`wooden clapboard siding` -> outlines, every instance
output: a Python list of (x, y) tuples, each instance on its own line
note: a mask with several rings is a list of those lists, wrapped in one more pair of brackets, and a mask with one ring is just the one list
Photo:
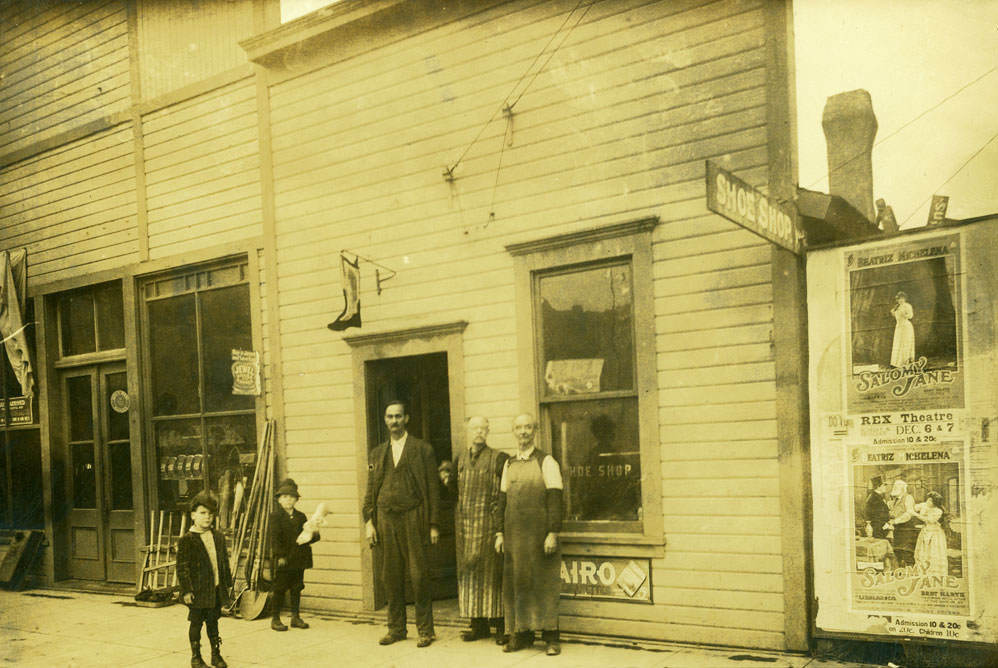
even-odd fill
[[(289, 473), (335, 496), (338, 510), (331, 518), (356, 550), (324, 554), (307, 590), (317, 606), (354, 610), (362, 591), (335, 588), (332, 561), (361, 551), (356, 455), (352, 356), (338, 334), (324, 330), (342, 306), (338, 252), (348, 248), (399, 272), (376, 294), (373, 266), (361, 263), (362, 331), (385, 331), (460, 320), (469, 322), (463, 333), (464, 413), (490, 416), (493, 445), (510, 450), (509, 419), (533, 401), (519, 395), (520, 377), (535, 370), (518, 368), (518, 339), (532, 334), (517, 327), (513, 262), (504, 245), (654, 215), (662, 221), (653, 234), (655, 329), (660, 410), (642, 419), (658, 420), (661, 491), (667, 548), (653, 560), (654, 606), (567, 602), (562, 627), (686, 641), (782, 647), (784, 622), (770, 249), (760, 238), (708, 212), (704, 204), (704, 159), (715, 159), (756, 185), (766, 182), (769, 138), (764, 14), (761, 0), (651, 2), (644, 0), (608, 0), (595, 5), (515, 105), (511, 144), (503, 146), (507, 126), (501, 114), (485, 125), (576, 2), (506, 2), (439, 25), (401, 26), (391, 40), (374, 34), (369, 48), (344, 45), (350, 57), (276, 80), (270, 89), (277, 246), (277, 279)], [(461, 158), (451, 185), (440, 173)]]
[(224, 2), (205, 2), (197, 0), (138, 0), (138, 14), (139, 65), (144, 100), (154, 98), (189, 84), (196, 83), (246, 62), (245, 53), (237, 43), (253, 34), (253, 0), (228, 0)]
[(0, 43), (0, 69), (3, 73), (4, 93), (0, 101), (0, 155), (20, 150), (66, 130), (127, 109), (130, 97), (126, 10), (124, 0), (77, 2), (6, 2)]
[(260, 164), (255, 87), (249, 79), (228, 85), (204, 95), (157, 110), (143, 117), (144, 147), (150, 257), (154, 258), (167, 256), (197, 247), (230, 242), (260, 235), (263, 221), (259, 168)]
[(137, 261), (136, 204), (133, 184), (135, 171), (132, 159), (131, 126), (125, 124), (43, 153), (0, 170), (0, 247), (27, 246), (32, 281), (41, 283), (75, 277)]

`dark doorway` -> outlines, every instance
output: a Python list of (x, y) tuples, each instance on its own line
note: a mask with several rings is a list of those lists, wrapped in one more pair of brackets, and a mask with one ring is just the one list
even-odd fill
[[(438, 463), (452, 458), (450, 403), (446, 352), (365, 361), (365, 379), (367, 390), (368, 450), (388, 440), (387, 428), (384, 422), (384, 413), (387, 402), (394, 399), (405, 401), (409, 408), (408, 432), (432, 445)], [(431, 548), (431, 572), (433, 599), (456, 598), (457, 592), (453, 503), (446, 494), (445, 490), (441, 490), (440, 519), (440, 539), (437, 545)], [(378, 608), (386, 603), (379, 577), (375, 577), (375, 604)], [(380, 551), (375, 550), (373, 562), (375, 575), (380, 571)]]

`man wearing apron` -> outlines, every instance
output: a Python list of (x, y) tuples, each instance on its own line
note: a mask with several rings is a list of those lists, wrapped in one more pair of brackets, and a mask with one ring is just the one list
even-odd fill
[(502, 615), (502, 580), (503, 558), (493, 550), (495, 531), (495, 508), (498, 502), (501, 475), (508, 456), (488, 446), (486, 441), (490, 424), (485, 417), (476, 416), (469, 419), (467, 425), (468, 447), (461, 450), (455, 458), (456, 475), (452, 477), (442, 472), (441, 478), (445, 486), (456, 488), (455, 526), (458, 574), (459, 607), (461, 616), (470, 618), (470, 627), (460, 633), (463, 640), (472, 641), (490, 636), (490, 626), (495, 628), (496, 642), (501, 645), (505, 639)]
[(536, 629), (541, 631), (548, 655), (559, 655), (558, 611), (561, 557), (558, 539), (562, 517), (562, 478), (559, 465), (552, 457), (534, 447), (536, 423), (532, 415), (522, 414), (514, 420), (513, 429), (518, 445), (518, 454), (506, 461), (500, 484), (500, 493), (497, 515), (496, 551), (505, 554), (503, 576), (503, 605), (509, 641), (503, 649), (508, 653), (531, 645)]

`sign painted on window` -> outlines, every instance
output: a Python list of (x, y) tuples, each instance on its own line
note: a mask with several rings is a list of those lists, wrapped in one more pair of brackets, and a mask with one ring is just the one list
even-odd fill
[(781, 203), (768, 197), (734, 175), (707, 160), (706, 174), (707, 208), (717, 213), (768, 240), (799, 255), (804, 252), (804, 233), (795, 207), (789, 203)]
[(561, 565), (562, 597), (580, 599), (606, 599), (630, 602), (651, 603), (651, 571), (649, 559), (590, 556), (573, 556), (563, 555)]

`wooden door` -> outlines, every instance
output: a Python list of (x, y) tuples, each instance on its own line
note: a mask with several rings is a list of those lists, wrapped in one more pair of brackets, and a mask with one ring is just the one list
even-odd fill
[(127, 380), (124, 363), (111, 363), (68, 370), (62, 374), (66, 404), (64, 430), (70, 474), (67, 478), (69, 537), (69, 576), (75, 578), (121, 582), (135, 582), (134, 515), (132, 481), (132, 456), (129, 430)]

